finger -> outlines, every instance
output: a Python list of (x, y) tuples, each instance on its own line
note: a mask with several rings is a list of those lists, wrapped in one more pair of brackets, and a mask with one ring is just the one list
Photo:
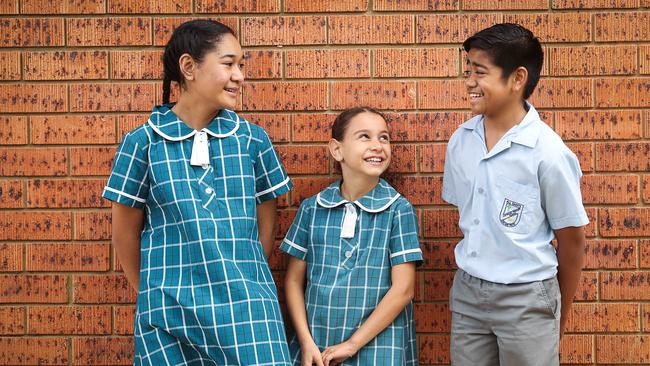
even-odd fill
[(318, 366), (324, 366), (324, 364), (322, 358), (321, 359), (320, 355), (315, 355), (314, 358), (314, 363)]

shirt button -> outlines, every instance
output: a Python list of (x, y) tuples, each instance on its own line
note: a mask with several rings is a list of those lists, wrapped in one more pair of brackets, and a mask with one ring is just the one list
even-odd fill
[(475, 257), (477, 256), (477, 252), (473, 251), (470, 253), (470, 257)]
[(476, 226), (477, 225), (480, 223), (480, 220), (478, 219), (474, 219), (473, 222)]
[(211, 188), (206, 188), (205, 191), (206, 194), (211, 194), (213, 193), (213, 189)]
[(483, 194), (484, 193), (484, 189), (482, 188), (478, 188), (478, 192), (479, 194)]
[(345, 257), (348, 258), (350, 258), (352, 256), (352, 252), (350, 251), (346, 251), (345, 253)]
[(207, 164), (203, 165), (202, 164), (202, 168), (205, 170), (207, 170), (209, 167), (209, 165)]

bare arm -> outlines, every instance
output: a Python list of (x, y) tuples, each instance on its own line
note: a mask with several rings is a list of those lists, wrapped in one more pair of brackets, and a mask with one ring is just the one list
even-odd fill
[(392, 267), (391, 272), (391, 276), (392, 286), (369, 317), (353, 335), (346, 341), (340, 344), (327, 348), (323, 353), (323, 357), (324, 365), (337, 364), (357, 353), (360, 349), (373, 339), (382, 331), (391, 324), (410, 302), (414, 296), (415, 286), (416, 266), (414, 262), (407, 262)]
[(134, 289), (138, 292), (139, 284), (140, 260), (140, 240), (144, 222), (144, 210), (127, 206), (119, 203), (112, 203), (112, 244), (123, 268), (126, 277)]
[(257, 205), (257, 217), (259, 232), (259, 237), (266, 257), (268, 258), (272, 253), (276, 231), (275, 225), (276, 219), (276, 214), (277, 198), (274, 198)]
[(584, 227), (568, 227), (554, 231), (558, 246), (557, 250), (558, 262), (558, 279), (560, 287), (561, 297), (561, 308), (560, 329), (561, 335), (563, 334), (568, 315), (570, 311), (581, 274), (583, 263), (585, 240)]

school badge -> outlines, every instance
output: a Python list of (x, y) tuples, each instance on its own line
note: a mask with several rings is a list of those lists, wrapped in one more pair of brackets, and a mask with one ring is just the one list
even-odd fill
[(511, 227), (515, 227), (519, 222), (521, 218), (524, 206), (523, 204), (515, 202), (507, 198), (505, 198), (500, 214), (500, 221), (504, 226)]

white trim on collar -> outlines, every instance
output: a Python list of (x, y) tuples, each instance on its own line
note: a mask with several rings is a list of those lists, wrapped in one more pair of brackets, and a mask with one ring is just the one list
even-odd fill
[[(147, 122), (152, 129), (158, 134), (164, 138), (171, 141), (181, 141), (193, 136), (200, 131), (193, 129), (190, 133), (179, 137), (173, 137), (163, 133), (159, 127), (155, 125), (153, 121), (149, 118)], [(231, 130), (225, 133), (220, 134), (213, 132), (207, 128), (203, 128), (201, 131), (203, 131), (214, 137), (221, 138), (227, 137), (234, 134), (239, 128), (240, 124), (240, 118), (237, 114), (229, 110), (225, 110), (230, 112), (236, 116), (236, 120), (234, 119), (229, 119), (235, 123), (235, 127)], [(163, 113), (157, 112), (158, 114), (165, 115), (172, 110), (170, 108), (167, 112)], [(215, 117), (218, 119), (224, 119), (226, 118), (220, 117)], [(177, 123), (183, 123), (182, 121), (178, 120)]]
[[(397, 192), (385, 205), (377, 209), (370, 209), (366, 207), (357, 200), (353, 202), (356, 205), (363, 210), (370, 213), (377, 213), (383, 211), (392, 205), (401, 195)], [(321, 199), (320, 192), (316, 199), (318, 204), (325, 208), (333, 208), (345, 203), (350, 202), (346, 200), (342, 200), (338, 202), (329, 205), (324, 203)]]

